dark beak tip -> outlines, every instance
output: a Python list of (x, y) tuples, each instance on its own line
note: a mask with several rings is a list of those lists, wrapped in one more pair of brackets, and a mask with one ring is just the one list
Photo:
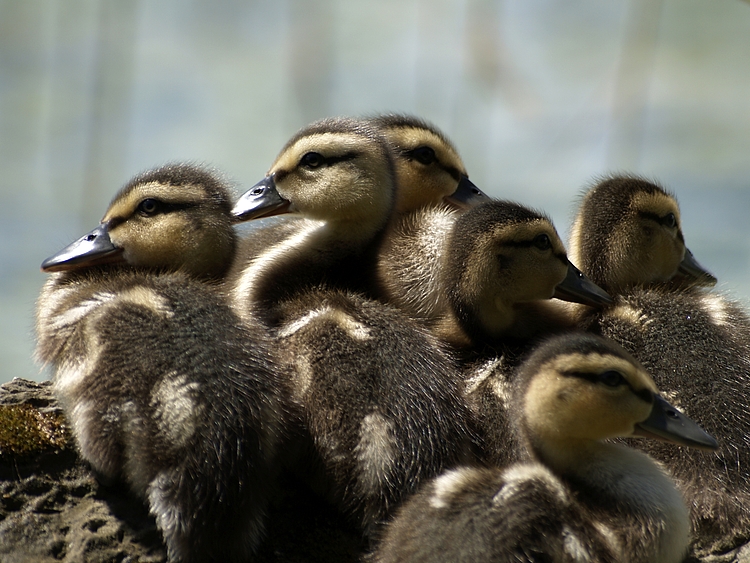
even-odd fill
[(613, 304), (614, 300), (608, 293), (593, 282), (587, 277), (577, 268), (572, 263), (568, 261), (568, 272), (563, 281), (559, 284), (555, 290), (554, 297), (563, 300), (582, 304), (595, 307), (600, 307)]

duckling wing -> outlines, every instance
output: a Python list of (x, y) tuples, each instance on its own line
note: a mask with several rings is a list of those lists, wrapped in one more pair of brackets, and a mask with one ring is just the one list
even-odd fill
[(373, 556), (373, 563), (418, 562), (472, 563), (477, 561), (574, 563), (613, 562), (617, 560), (606, 540), (585, 518), (561, 482), (542, 466), (535, 464), (518, 464), (505, 469), (481, 469), (465, 467), (450, 471), (431, 481), (401, 509), (386, 531)]

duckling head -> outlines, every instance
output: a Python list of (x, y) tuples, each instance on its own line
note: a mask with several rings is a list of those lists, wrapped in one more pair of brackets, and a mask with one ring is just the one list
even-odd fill
[(585, 195), (572, 229), (570, 246), (572, 259), (600, 286), (613, 293), (619, 293), (631, 287), (675, 282), (681, 284), (715, 285), (717, 279), (699, 265), (686, 247), (682, 231), (679, 207), (674, 197), (662, 188), (641, 178), (626, 176), (616, 176), (601, 181)]
[(562, 242), (549, 218), (524, 206), (504, 201), (492, 201), (467, 211), (458, 218), (449, 238), (443, 271), (449, 301), (465, 329), (478, 340), (491, 340), (514, 335), (512, 331), (518, 316), (522, 315), (524, 305), (553, 297), (595, 305), (612, 302), (608, 295), (592, 283), (570, 263)]
[(563, 465), (580, 463), (586, 452), (598, 442), (612, 438), (638, 436), (656, 438), (702, 449), (716, 449), (717, 442), (695, 423), (661, 397), (653, 380), (640, 363), (618, 345), (594, 335), (570, 333), (550, 339), (534, 351), (518, 371), (514, 393), (522, 434), (533, 453), (548, 463)]
[(73, 270), (108, 263), (118, 263), (140, 268), (167, 271), (181, 270), (200, 278), (218, 278), (223, 274), (231, 261), (236, 241), (231, 215), (231, 201), (228, 189), (216, 175), (205, 169), (189, 164), (171, 164), (142, 173), (130, 180), (116, 195), (110, 204), (99, 226), (42, 263), (42, 270), (48, 272)]
[(370, 237), (372, 231), (384, 226), (392, 212), (395, 196), (395, 176), (391, 151), (386, 140), (372, 127), (365, 122), (347, 118), (329, 118), (314, 123), (300, 130), (284, 147), (264, 178), (239, 199), (232, 214), (242, 221), (271, 213), (296, 212), (310, 219), (322, 221), (348, 229), (350, 239)]
[(394, 155), (398, 185), (396, 208), (396, 214), (406, 213), (424, 207), (445, 204), (460, 209), (468, 208), (491, 199), (470, 181), (463, 162), (455, 147), (445, 135), (433, 125), (413, 116), (394, 114), (385, 114), (374, 118), (369, 121), (379, 129), (391, 145)]

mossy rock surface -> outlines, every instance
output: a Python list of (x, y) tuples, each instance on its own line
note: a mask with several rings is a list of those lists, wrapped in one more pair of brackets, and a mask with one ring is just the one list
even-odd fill
[(143, 504), (122, 488), (106, 489), (99, 483), (87, 465), (78, 457), (64, 417), (51, 392), (49, 382), (40, 383), (17, 379), (0, 386), (0, 560), (4, 563), (49, 563), (53, 562), (88, 563), (130, 562), (161, 563), (167, 560), (159, 531)]

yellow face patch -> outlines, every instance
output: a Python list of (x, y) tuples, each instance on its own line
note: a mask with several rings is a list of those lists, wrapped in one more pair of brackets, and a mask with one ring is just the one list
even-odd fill
[[(445, 197), (452, 195), (456, 190), (459, 180), (450, 170), (454, 170), (461, 174), (466, 175), (465, 167), (459, 155), (455, 150), (432, 131), (417, 127), (394, 127), (385, 129), (383, 133), (394, 148), (394, 154), (398, 185), (396, 211), (400, 213), (406, 213), (427, 205), (439, 205)], [(426, 165), (404, 155), (404, 151), (411, 151), (420, 147), (430, 147), (435, 153), (437, 163)]]
[[(395, 189), (388, 154), (385, 147), (372, 138), (352, 132), (323, 132), (309, 134), (298, 139), (279, 156), (269, 172), (275, 176), (276, 188), (282, 197), (292, 202), (296, 209), (310, 219), (342, 224), (357, 224), (361, 227), (351, 233), (354, 238), (358, 232), (371, 233), (371, 226), (381, 224), (390, 213)], [(301, 161), (307, 153), (317, 153), (323, 157), (323, 162), (316, 166), (307, 166)]]
[(281, 171), (290, 172), (298, 166), (302, 157), (309, 152), (316, 152), (327, 158), (338, 157), (348, 153), (357, 152), (362, 152), (363, 144), (369, 144), (373, 142), (363, 136), (352, 133), (332, 133), (316, 133), (301, 138), (279, 155), (269, 171), (269, 175)]
[(398, 127), (384, 130), (385, 136), (394, 147), (401, 151), (408, 151), (423, 146), (431, 147), (435, 152), (438, 161), (442, 166), (454, 168), (463, 174), (466, 174), (466, 170), (461, 158), (456, 151), (433, 132), (429, 130), (416, 127)]
[[(648, 418), (652, 407), (638, 393), (644, 389), (656, 393), (657, 389), (650, 376), (640, 368), (625, 359), (613, 355), (572, 353), (559, 356), (543, 365), (530, 383), (524, 398), (524, 416), (531, 431), (543, 443), (548, 442), (552, 448), (571, 441), (596, 440), (632, 435), (635, 424)], [(575, 374), (580, 373), (600, 374), (610, 370), (617, 371), (626, 382), (613, 387)]]

